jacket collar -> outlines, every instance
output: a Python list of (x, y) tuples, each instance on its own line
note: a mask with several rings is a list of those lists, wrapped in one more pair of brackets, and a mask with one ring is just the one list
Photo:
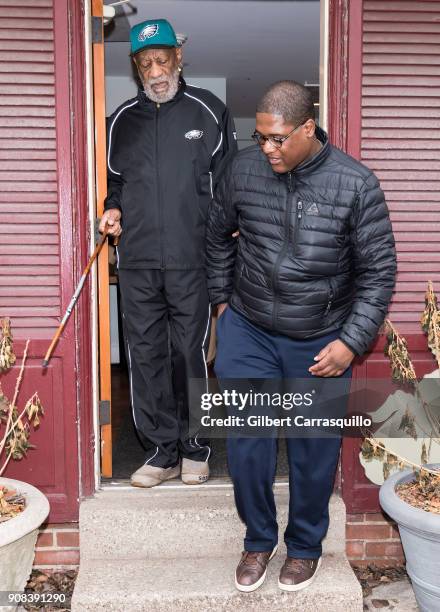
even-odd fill
[[(138, 88), (137, 98), (141, 107), (148, 109), (156, 109), (157, 103), (148, 98), (146, 94), (142, 88)], [(185, 80), (181, 77), (180, 77), (178, 90), (175, 96), (169, 101), (164, 103), (160, 103), (160, 106), (171, 106), (177, 102), (182, 98), (187, 87)]]
[[(290, 174), (297, 176), (302, 176), (314, 171), (322, 164), (329, 154), (331, 147), (326, 132), (318, 126), (316, 126), (315, 134), (317, 138), (322, 144), (322, 146), (316, 154), (307, 159), (290, 171)], [(289, 172), (284, 173), (273, 173), (279, 178), (287, 182), (288, 180)]]
[(296, 175), (301, 175), (306, 174), (318, 168), (327, 157), (330, 152), (330, 146), (327, 134), (323, 129), (318, 126), (316, 126), (315, 134), (317, 139), (321, 142), (322, 146), (318, 152), (314, 155), (312, 157), (308, 158), (291, 171), (293, 173)]

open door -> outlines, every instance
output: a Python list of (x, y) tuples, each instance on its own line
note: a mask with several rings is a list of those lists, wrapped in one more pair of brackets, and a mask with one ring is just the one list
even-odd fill
[[(103, 477), (112, 477), (112, 440), (111, 417), (111, 380), (110, 347), (109, 283), (109, 268), (108, 245), (106, 242), (98, 259), (99, 344), (99, 380), (100, 396), (99, 411), (101, 452), (101, 473)], [(94, 122), (95, 128), (95, 159), (96, 213), (98, 218), (102, 216), (107, 189), (106, 162), (106, 131), (105, 98), (104, 45), (103, 22), (103, 0), (92, 0), (93, 65)]]

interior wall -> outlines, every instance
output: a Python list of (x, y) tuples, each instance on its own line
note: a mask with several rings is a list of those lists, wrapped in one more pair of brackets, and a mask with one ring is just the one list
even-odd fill
[(238, 118), (234, 118), (237, 135), (237, 140), (238, 148), (242, 149), (255, 144), (250, 135), (255, 131), (255, 117), (240, 117)]

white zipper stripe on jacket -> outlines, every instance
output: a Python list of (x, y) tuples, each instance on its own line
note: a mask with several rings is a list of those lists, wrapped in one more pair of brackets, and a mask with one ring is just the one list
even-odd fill
[[(206, 356), (205, 349), (205, 344), (207, 337), (211, 321), (211, 306), (209, 303), (208, 314), (208, 319), (206, 328), (204, 336), (202, 343), (202, 357), (204, 362), (205, 370), (206, 388), (206, 392), (208, 392), (208, 372)], [(207, 445), (202, 447), (197, 441), (198, 433), (194, 439), (194, 442), (198, 448), (204, 448), (208, 449), (208, 454), (205, 462), (207, 462), (210, 456), (211, 450), (210, 446)]]
[[(203, 101), (198, 98), (194, 96), (192, 96), (186, 92), (184, 92), (184, 95), (190, 98), (195, 100), (205, 107), (210, 113), (213, 117), (217, 124), (219, 126), (219, 122), (216, 116), (212, 110)], [(223, 137), (222, 131), (220, 131), (220, 139), (218, 144), (214, 151), (213, 150), (212, 157), (213, 157), (219, 149), (222, 143)]]
[(113, 127), (120, 114), (125, 110), (135, 105), (135, 104), (139, 104), (137, 99), (136, 101), (132, 103), (127, 105), (120, 110), (115, 117), (110, 127), (109, 134), (108, 154), (107, 155), (107, 164), (110, 171), (114, 174), (120, 175), (121, 173), (114, 170), (112, 168), (110, 164), (111, 141), (112, 137), (112, 133)]

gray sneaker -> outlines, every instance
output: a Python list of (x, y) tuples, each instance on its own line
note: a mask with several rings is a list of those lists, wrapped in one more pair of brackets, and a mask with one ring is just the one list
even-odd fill
[(207, 481), (209, 477), (209, 466), (207, 461), (196, 461), (184, 458), (182, 459), (181, 478), (183, 483), (188, 485), (201, 484)]
[(168, 468), (161, 468), (145, 464), (132, 474), (130, 482), (132, 486), (149, 488), (158, 485), (167, 480), (178, 477), (180, 473), (180, 466), (178, 463), (176, 466)]

